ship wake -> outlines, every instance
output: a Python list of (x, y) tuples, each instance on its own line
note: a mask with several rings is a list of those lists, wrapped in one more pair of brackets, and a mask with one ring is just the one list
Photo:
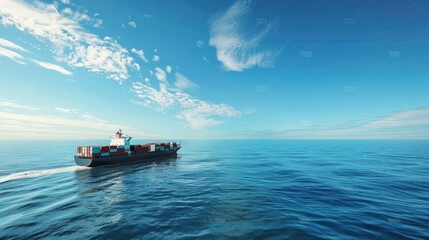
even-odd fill
[(39, 170), (29, 171), (14, 173), (4, 176), (0, 176), (0, 183), (2, 183), (14, 180), (26, 178), (33, 178), (43, 176), (60, 173), (70, 172), (82, 170), (86, 169), (90, 169), (88, 167), (76, 166), (69, 166), (71, 167), (66, 167), (50, 169)]

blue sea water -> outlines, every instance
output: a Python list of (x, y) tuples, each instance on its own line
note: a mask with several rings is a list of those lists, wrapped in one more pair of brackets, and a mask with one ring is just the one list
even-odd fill
[(176, 158), (145, 163), (89, 168), (75, 166), (73, 158), (76, 145), (99, 144), (104, 141), (56, 141), (0, 142), (0, 239), (37, 239), (44, 238), (87, 239), (325, 239), (429, 239), (429, 141), (285, 141), (281, 140), (209, 141), (182, 141), (183, 147)]

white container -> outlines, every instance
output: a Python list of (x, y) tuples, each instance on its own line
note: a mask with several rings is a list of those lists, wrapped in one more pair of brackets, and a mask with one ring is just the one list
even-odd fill
[(151, 152), (155, 151), (155, 144), (150, 144), (149, 147), (149, 151)]
[(110, 149), (110, 152), (117, 152), (117, 149)]
[(109, 154), (108, 152), (105, 152), (101, 153), (102, 158), (103, 157), (106, 157), (107, 156), (108, 158)]

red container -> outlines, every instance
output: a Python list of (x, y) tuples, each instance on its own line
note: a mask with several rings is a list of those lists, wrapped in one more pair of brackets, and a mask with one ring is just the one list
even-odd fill
[(101, 154), (99, 153), (93, 153), (92, 156), (94, 158), (100, 158)]
[(117, 149), (117, 146), (110, 146), (110, 149)]
[(101, 146), (101, 152), (109, 152), (109, 146)]
[(114, 157), (118, 156), (118, 153), (116, 152), (110, 152), (109, 155), (110, 157)]
[(118, 148), (117, 151), (119, 153), (125, 153), (125, 149), (123, 148)]

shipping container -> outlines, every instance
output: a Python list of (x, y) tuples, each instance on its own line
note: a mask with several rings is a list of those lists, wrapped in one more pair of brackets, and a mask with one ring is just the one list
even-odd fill
[(100, 147), (96, 146), (98, 147), (91, 147), (91, 153), (94, 153), (92, 154), (96, 153), (100, 153), (101, 151)]

